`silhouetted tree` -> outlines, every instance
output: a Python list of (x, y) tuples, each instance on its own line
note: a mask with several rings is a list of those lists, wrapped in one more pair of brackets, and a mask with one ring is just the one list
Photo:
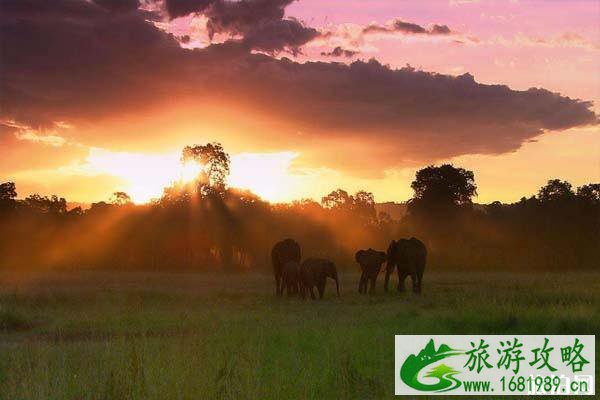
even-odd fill
[(324, 207), (329, 209), (346, 210), (350, 210), (354, 201), (351, 195), (350, 196), (346, 190), (338, 189), (333, 191), (327, 195), (322, 198), (321, 202)]
[(587, 184), (577, 188), (577, 197), (585, 203), (592, 205), (600, 205), (600, 184)]
[(14, 210), (16, 203), (15, 199), (17, 198), (16, 186), (14, 182), (6, 182), (1, 184), (0, 185), (0, 212), (5, 211)]
[(15, 183), (13, 182), (6, 182), (1, 184), (0, 185), (0, 201), (10, 201), (15, 200), (17, 196), (16, 187)]
[[(77, 266), (120, 269), (246, 269), (269, 268), (271, 246), (283, 238), (292, 237), (301, 242), (304, 256), (333, 258), (342, 268), (355, 266), (353, 255), (357, 248), (385, 248), (392, 239), (414, 236), (426, 243), (430, 252), (430, 264), (434, 269), (525, 270), (544, 270), (597, 269), (600, 256), (600, 184), (590, 184), (579, 187), (575, 195), (569, 182), (553, 179), (534, 196), (525, 197), (513, 204), (492, 203), (485, 206), (470, 206), (476, 190), (473, 172), (447, 165), (426, 168), (418, 172), (413, 186), (415, 196), (411, 203), (411, 212), (400, 221), (392, 220), (385, 212), (375, 218), (375, 197), (364, 190), (351, 195), (341, 188), (323, 197), (322, 204), (307, 199), (288, 204), (269, 204), (250, 192), (225, 187), (225, 174), (219, 173), (219, 192), (208, 186), (210, 167), (204, 177), (208, 191), (201, 192), (197, 183), (180, 182), (165, 190), (162, 198), (148, 205), (118, 206), (131, 201), (125, 193), (116, 193), (110, 202), (96, 202), (85, 212), (78, 207), (66, 213), (66, 200), (57, 196), (45, 197), (35, 194), (18, 201), (14, 183), (0, 184), (0, 204), (10, 203), (14, 207), (0, 216), (0, 269)], [(215, 160), (228, 167), (228, 156), (221, 154), (223, 148), (213, 147), (186, 151), (193, 160)], [(422, 206), (416, 216), (414, 205)], [(205, 150), (212, 155), (203, 159)]]
[(308, 212), (317, 213), (322, 211), (322, 206), (317, 202), (311, 199), (302, 199), (300, 200), (296, 200), (292, 202), (291, 207), (301, 212)]
[(42, 213), (49, 214), (63, 214), (67, 212), (67, 203), (65, 198), (60, 198), (54, 194), (50, 197), (45, 196), (41, 196), (38, 194), (33, 194), (24, 199), (24, 203), (30, 210)]
[(376, 218), (375, 201), (374, 196), (371, 192), (367, 192), (363, 190), (356, 193), (353, 197), (352, 210), (363, 222), (368, 224), (372, 224), (376, 222)]
[(359, 191), (354, 195), (350, 195), (345, 190), (337, 189), (322, 198), (323, 207), (347, 218), (353, 219), (363, 224), (371, 224), (376, 222), (376, 214), (374, 197), (372, 193), (364, 191)]
[(471, 204), (473, 196), (477, 195), (473, 172), (450, 164), (445, 164), (438, 167), (434, 166), (430, 166), (420, 170), (416, 174), (415, 180), (411, 183), (411, 187), (414, 191), (414, 199), (418, 200), (425, 203), (436, 204), (441, 204), (460, 205)]
[(199, 145), (187, 146), (183, 149), (181, 158), (182, 162), (196, 162), (201, 165), (201, 171), (198, 180), (200, 188), (200, 193), (205, 194), (212, 192), (220, 193), (224, 191), (226, 184), (226, 180), (230, 172), (230, 157), (224, 150), (220, 143), (213, 142), (205, 145)]
[(123, 206), (130, 205), (133, 203), (130, 196), (125, 192), (119, 191), (112, 193), (112, 195), (110, 201), (111, 204), (118, 206)]
[(548, 183), (539, 190), (537, 198), (543, 203), (554, 202), (563, 202), (572, 200), (574, 198), (575, 194), (572, 189), (572, 185), (566, 181), (562, 181), (558, 179), (553, 179), (548, 181)]

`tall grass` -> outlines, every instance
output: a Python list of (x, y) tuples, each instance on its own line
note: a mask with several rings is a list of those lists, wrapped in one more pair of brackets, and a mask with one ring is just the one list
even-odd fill
[(257, 275), (218, 276), (187, 274), (88, 274), (39, 276), (37, 280), (3, 284), (0, 288), (0, 399), (364, 399), (393, 397), (394, 334), (459, 334), (463, 333), (512, 334), (594, 334), (600, 331), (600, 275), (588, 274), (584, 276), (497, 274), (431, 274), (425, 277), (424, 293), (420, 296), (409, 293), (382, 293), (381, 284), (376, 296), (358, 296), (356, 276), (346, 276), (342, 283), (342, 297), (338, 300), (329, 286), (324, 301), (301, 301), (297, 299), (275, 299), (272, 277)]

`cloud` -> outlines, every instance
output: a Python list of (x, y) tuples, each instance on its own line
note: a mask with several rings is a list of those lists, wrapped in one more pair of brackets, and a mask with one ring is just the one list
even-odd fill
[(165, 7), (168, 13), (171, 18), (175, 18), (187, 15), (194, 12), (201, 12), (214, 3), (214, 0), (165, 0)]
[[(194, 105), (198, 111), (192, 114), (196, 123), (208, 124), (214, 133), (234, 119), (241, 121), (236, 127), (239, 136), (254, 135), (246, 141), (270, 151), (296, 150), (301, 154), (295, 162), (316, 167), (330, 167), (361, 175), (382, 173), (384, 169), (434, 161), (464, 154), (495, 154), (512, 151), (547, 130), (562, 130), (598, 122), (591, 103), (559, 95), (543, 89), (513, 90), (506, 86), (480, 84), (469, 73), (456, 77), (416, 70), (412, 68), (393, 69), (376, 61), (356, 61), (351, 64), (316, 62), (299, 63), (262, 54), (252, 54), (242, 42), (232, 40), (202, 49), (182, 49), (175, 37), (158, 29), (142, 10), (116, 14), (88, 1), (58, 0), (52, 3), (29, 0), (27, 4), (41, 7), (4, 7), (0, 19), (0, 43), (2, 51), (0, 83), (0, 118), (35, 127), (53, 126), (56, 121), (64, 121), (83, 131), (104, 122), (173, 107), (176, 101)], [(160, 130), (169, 131), (176, 121), (169, 121), (151, 131), (135, 129), (136, 141), (152, 140), (152, 134)], [(96, 141), (118, 140), (123, 131), (97, 128)], [(25, 3), (0, 0), (2, 6)]]
[[(6, 120), (8, 121), (0, 121), (0, 133), (10, 133), (14, 134), (15, 138), (19, 140), (43, 144), (55, 147), (61, 147), (67, 143), (66, 139), (58, 134), (55, 129), (43, 132), (43, 133), (28, 126), (19, 124), (14, 121)], [(56, 128), (66, 128), (69, 126), (60, 122), (55, 123)]]
[(319, 30), (305, 26), (301, 21), (294, 18), (284, 18), (285, 8), (295, 0), (241, 0), (237, 1), (223, 0), (166, 0), (165, 5), (170, 18), (182, 17), (194, 13), (200, 14), (208, 18), (206, 26), (211, 41), (215, 35), (224, 33), (236, 37), (240, 37), (239, 41), (248, 48), (269, 53), (284, 51), (296, 54), (300, 53), (300, 47), (319, 36)]
[(359, 52), (357, 51), (345, 49), (339, 46), (337, 46), (332, 50), (328, 52), (321, 52), (321, 55), (327, 57), (342, 57), (350, 58), (358, 54)]
[(55, 135), (50, 134), (48, 135), (41, 135), (34, 131), (19, 131), (15, 132), (15, 136), (18, 140), (22, 140), (34, 142), (38, 142), (44, 144), (56, 147), (62, 147), (66, 142), (65, 138)]
[(574, 32), (563, 32), (563, 33), (550, 37), (536, 37), (523, 34), (519, 34), (513, 39), (513, 43), (504, 39), (498, 39), (498, 42), (502, 44), (515, 44), (521, 46), (531, 46), (554, 47), (564, 47), (581, 48), (589, 50), (600, 50), (600, 43), (595, 43)]
[(366, 35), (376, 33), (399, 33), (407, 35), (448, 35), (452, 33), (450, 29), (447, 25), (442, 25), (434, 24), (431, 28), (427, 29), (417, 24), (411, 22), (407, 22), (399, 19), (396, 19), (385, 25), (377, 24), (371, 24), (363, 28), (362, 33)]
[(290, 19), (269, 21), (262, 23), (246, 32), (243, 39), (242, 43), (251, 49), (273, 53), (284, 50), (295, 55), (300, 53), (300, 47), (319, 36), (319, 32), (315, 29), (306, 27), (298, 20), (291, 18)]
[(139, 0), (93, 0), (93, 2), (106, 9), (114, 12), (131, 11), (136, 10), (140, 5)]

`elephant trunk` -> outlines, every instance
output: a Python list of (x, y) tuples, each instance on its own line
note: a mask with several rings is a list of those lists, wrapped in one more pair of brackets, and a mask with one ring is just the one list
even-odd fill
[(337, 271), (334, 275), (334, 277), (336, 284), (337, 296), (340, 297), (339, 284), (338, 276)]

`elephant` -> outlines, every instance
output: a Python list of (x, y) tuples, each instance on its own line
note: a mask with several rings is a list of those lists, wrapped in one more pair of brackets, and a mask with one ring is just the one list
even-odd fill
[(306, 292), (310, 291), (311, 298), (314, 299), (316, 298), (312, 287), (316, 286), (318, 290), (320, 298), (323, 298), (326, 281), (327, 276), (335, 281), (338, 298), (340, 296), (337, 270), (335, 265), (331, 260), (316, 258), (309, 258), (302, 262), (300, 269), (300, 287), (302, 299), (306, 297)]
[(367, 281), (370, 281), (370, 288), (369, 293), (372, 294), (375, 292), (375, 285), (377, 277), (382, 265), (386, 260), (386, 253), (381, 251), (377, 251), (371, 248), (367, 250), (359, 250), (355, 255), (355, 259), (361, 265), (362, 272), (359, 284), (359, 293), (363, 294), (366, 293), (367, 287)]
[(392, 240), (387, 251), (387, 261), (384, 288), (387, 292), (388, 286), (389, 276), (397, 266), (399, 283), (398, 284), (398, 291), (404, 291), (404, 281), (410, 274), (412, 282), (413, 290), (416, 294), (421, 292), (423, 275), (426, 263), (427, 254), (427, 250), (424, 244), (418, 239), (412, 237), (409, 239), (401, 239), (397, 241)]
[(288, 238), (277, 243), (273, 246), (271, 254), (276, 286), (276, 295), (281, 296), (283, 292), (282, 281), (283, 266), (290, 261), (295, 261), (296, 263), (300, 263), (301, 257), (301, 252), (300, 245), (295, 240)]
[(281, 294), (285, 290), (287, 291), (287, 295), (290, 296), (296, 295), (299, 293), (300, 277), (300, 265), (297, 261), (293, 260), (284, 264), (282, 268), (282, 275)]

